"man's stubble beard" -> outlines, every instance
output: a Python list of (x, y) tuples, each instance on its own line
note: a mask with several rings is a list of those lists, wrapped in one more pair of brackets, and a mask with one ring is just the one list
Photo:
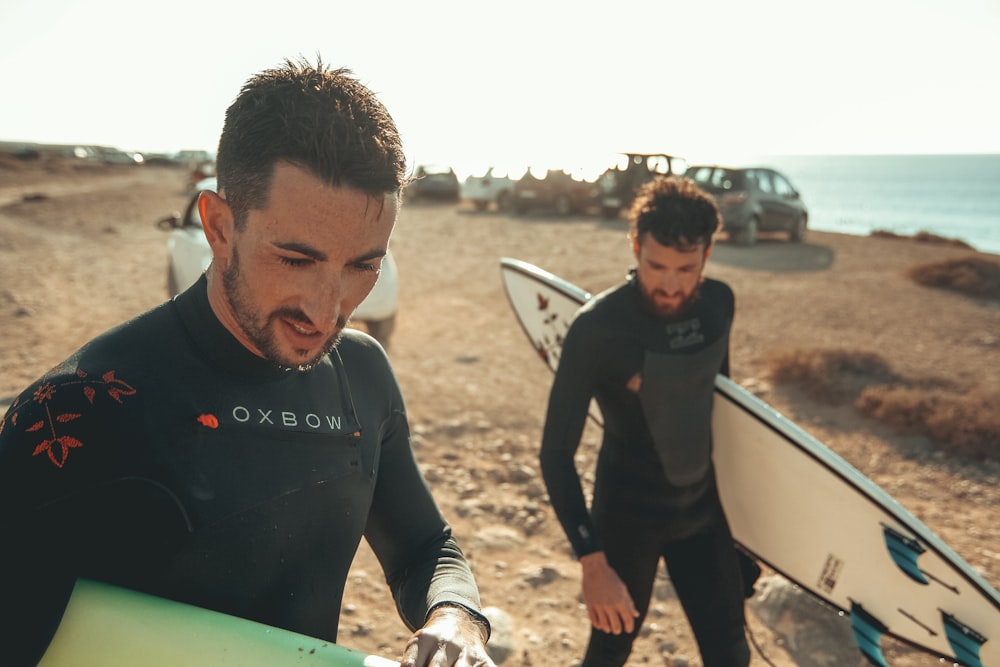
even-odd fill
[[(338, 331), (325, 342), (320, 352), (302, 361), (296, 361), (285, 358), (278, 346), (272, 324), (280, 317), (309, 324), (308, 318), (301, 310), (290, 308), (280, 308), (264, 318), (246, 288), (240, 270), (239, 253), (234, 246), (230, 263), (222, 273), (223, 289), (237, 323), (249, 340), (264, 357), (283, 370), (295, 370), (304, 371), (313, 368), (339, 344), (343, 326), (338, 326)], [(298, 351), (304, 358), (306, 351)]]

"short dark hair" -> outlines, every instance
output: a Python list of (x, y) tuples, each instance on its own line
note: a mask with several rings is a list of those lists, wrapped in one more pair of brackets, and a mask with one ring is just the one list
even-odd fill
[(227, 111), (217, 153), (218, 188), (224, 192), (238, 226), (243, 226), (248, 210), (265, 207), (275, 164), (282, 161), (308, 170), (328, 185), (355, 187), (375, 197), (399, 192), (406, 183), (406, 162), (399, 133), (391, 116), (372, 91), (358, 81), (349, 68), (328, 69), (318, 57), (315, 67), (302, 58), (297, 63), (286, 59), (282, 65), (261, 72), (248, 79)]
[(702, 244), (709, 246), (720, 226), (721, 218), (718, 208), (711, 196), (699, 188), (691, 179), (673, 176), (656, 177), (640, 187), (628, 214), (630, 230), (637, 239), (649, 232), (659, 244), (680, 248), (686, 248)]

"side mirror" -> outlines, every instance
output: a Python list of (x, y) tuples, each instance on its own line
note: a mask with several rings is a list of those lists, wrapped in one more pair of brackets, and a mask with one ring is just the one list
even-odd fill
[(175, 210), (171, 215), (158, 220), (155, 223), (156, 227), (165, 231), (169, 231), (181, 227), (181, 214)]

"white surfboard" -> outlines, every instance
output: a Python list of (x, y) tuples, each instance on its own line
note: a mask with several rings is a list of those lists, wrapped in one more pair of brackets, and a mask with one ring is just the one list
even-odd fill
[(367, 654), (326, 641), (201, 608), (81, 578), (76, 585), (59, 627), (38, 667), (385, 667), (399, 667), (397, 662)]
[[(722, 500), (736, 541), (755, 557), (835, 609), (848, 613), (859, 649), (874, 665), (887, 665), (879, 643), (885, 633), (928, 653), (971, 667), (1000, 667), (1000, 594), (927, 527), (878, 486), (805, 431), (735, 383), (720, 375), (717, 379), (713, 415), (713, 455)], [(501, 259), (501, 277), (512, 307), (536, 352), (552, 371), (556, 369), (564, 336), (578, 308), (590, 298), (590, 293), (519, 259)], [(600, 412), (592, 407), (591, 416), (600, 423)]]

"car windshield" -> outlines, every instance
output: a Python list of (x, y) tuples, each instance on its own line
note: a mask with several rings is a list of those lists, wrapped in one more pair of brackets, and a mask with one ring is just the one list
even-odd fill
[(451, 173), (451, 168), (447, 166), (431, 165), (425, 165), (420, 167), (419, 171), (424, 175), (446, 175)]
[(744, 186), (744, 171), (717, 167), (692, 167), (687, 170), (685, 175), (701, 185), (705, 185), (717, 189), (725, 190), (742, 189)]
[(519, 173), (517, 169), (504, 166), (491, 166), (486, 168), (478, 168), (470, 172), (468, 177), (473, 179), (490, 178), (490, 177), (498, 179), (509, 178), (516, 178), (519, 174), (524, 172), (525, 168), (521, 168)]

